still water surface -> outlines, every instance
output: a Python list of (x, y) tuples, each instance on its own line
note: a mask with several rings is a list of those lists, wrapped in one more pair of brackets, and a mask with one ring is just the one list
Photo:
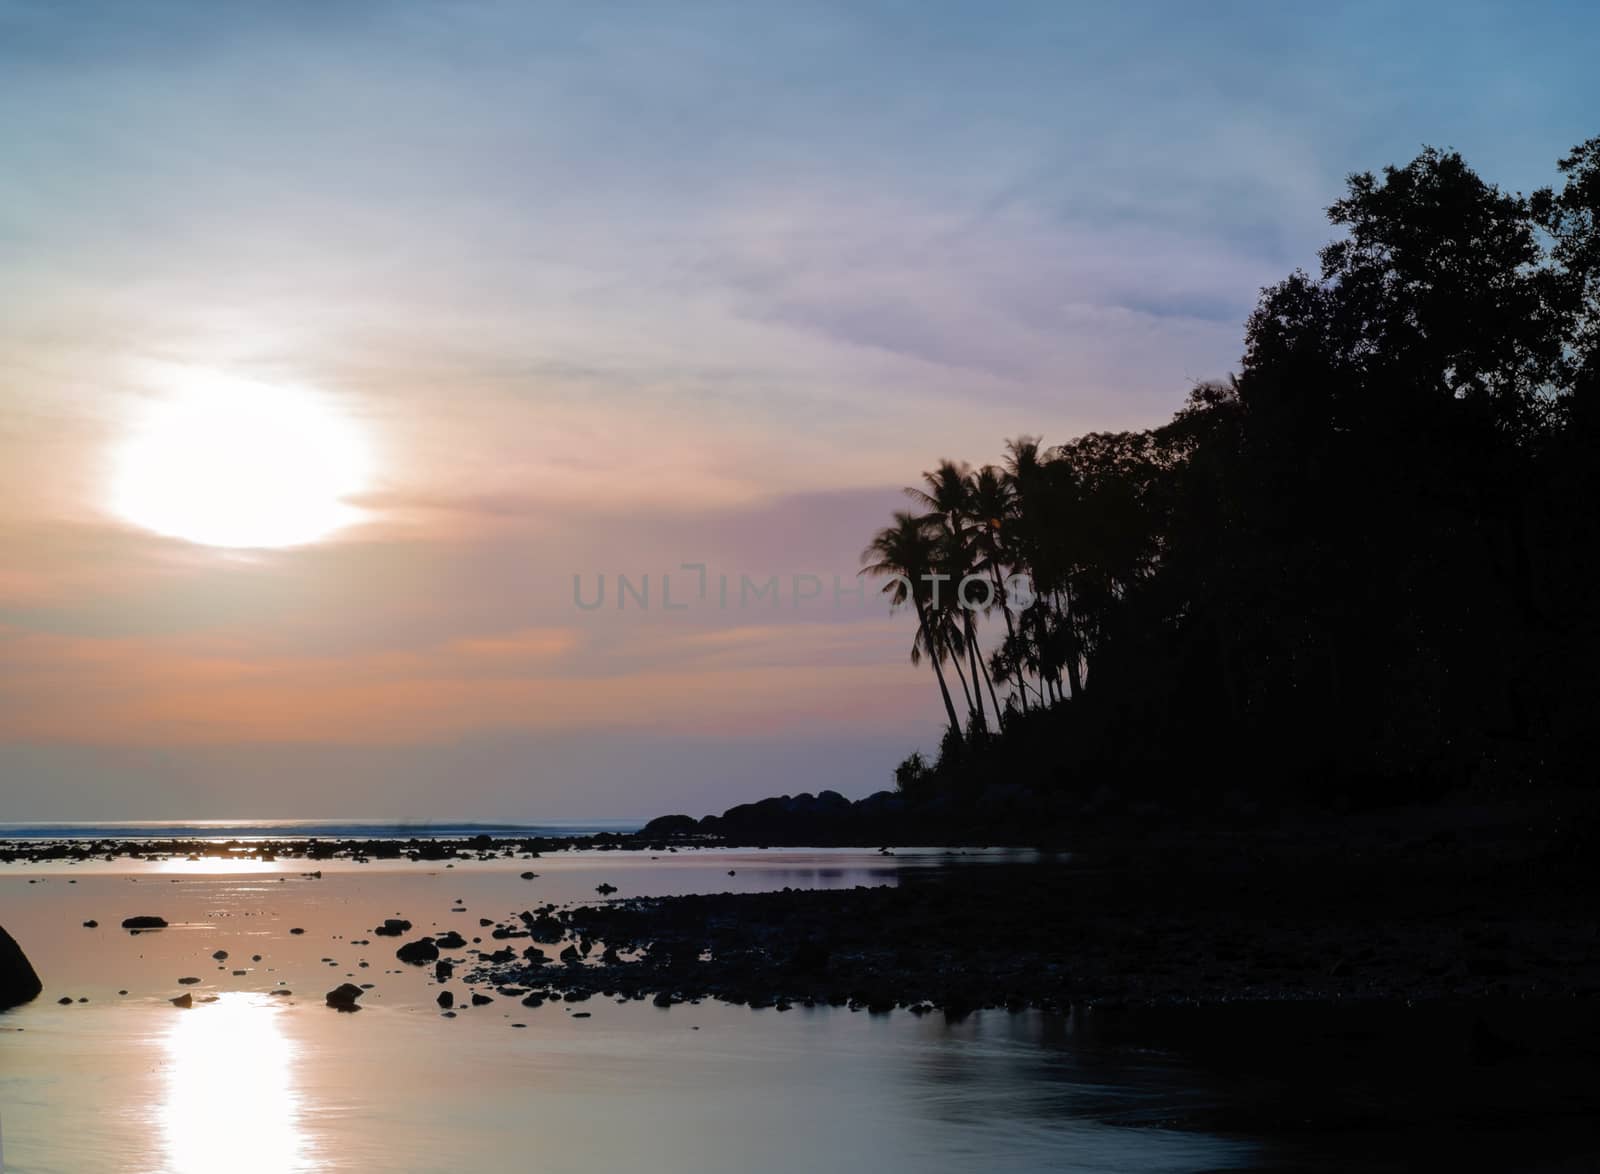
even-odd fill
[[(1519, 1093), (1542, 1110), (1578, 1084), (1548, 1066), (1466, 1071), (1453, 1048), (1390, 1049), (1376, 1066), (1368, 1043), (1302, 1049), (1293, 1042), (1267, 1057), (1244, 1044), (1273, 1034), (1208, 1032), (1205, 1048), (1180, 1047), (1176, 1032), (1109, 1029), (1095, 1017), (983, 1012), (964, 1021), (822, 1008), (783, 1013), (710, 1003), (663, 1008), (601, 999), (529, 1009), (505, 997), (442, 1019), (430, 971), (396, 963), (393, 940), (369, 933), (384, 917), (405, 916), (422, 932), (485, 933), (477, 918), (502, 919), (532, 905), (593, 900), (596, 884), (615, 884), (621, 896), (894, 883), (909, 869), (980, 868), (1004, 855), (847, 851), (563, 853), (527, 861), (322, 863), (315, 878), (304, 861), (127, 861), (0, 866), (0, 920), (26, 948), (47, 985), (39, 1000), (0, 1016), (0, 1124), (6, 1174), (533, 1171), (800, 1172), (1189, 1172), (1240, 1169), (1416, 1169), (1425, 1157), (1461, 1168), (1568, 1170), (1533, 1151), (1589, 1152), (1569, 1113), (1554, 1126), (1458, 1136), (1464, 1095), (1492, 1112)], [(1304, 1107), (1336, 1101), (1358, 1132), (1304, 1133)], [(1426, 1090), (1406, 1127), (1359, 1128), (1412, 1089)], [(343, 981), (374, 984), (354, 1016), (327, 1009), (322, 994)], [(172, 927), (134, 936), (116, 927), (124, 916), (162, 914)], [(198, 1002), (185, 1012), (168, 1000), (187, 990)]]
[[(505, 998), (443, 1020), (428, 973), (393, 961), (394, 941), (367, 932), (384, 917), (406, 915), (422, 933), (454, 927), (473, 937), (479, 916), (498, 918), (537, 903), (591, 900), (602, 880), (628, 895), (894, 883), (903, 869), (977, 867), (996, 856), (844, 851), (555, 854), (532, 861), (321, 863), (321, 879), (307, 876), (308, 862), (122, 861), (0, 868), (0, 918), (29, 951), (48, 987), (38, 1001), (0, 1017), (0, 1108), (7, 1172), (68, 1172), (503, 1171), (894, 1171), (1204, 1170), (1248, 1161), (1251, 1144), (1116, 1122), (1193, 1083), (1179, 1060), (1157, 1054), (1121, 1057), (1109, 1075), (1097, 1050), (1075, 1045), (1072, 1022), (1035, 1015), (981, 1014), (958, 1024), (900, 1013), (880, 1017), (839, 1009), (753, 1010), (710, 1003), (663, 1008), (601, 999), (529, 1009)], [(323, 1007), (321, 994), (345, 980), (375, 983), (356, 1016)], [(116, 926), (135, 913), (160, 913), (172, 927), (132, 936)], [(167, 1001), (184, 990), (215, 1000), (181, 1012)]]

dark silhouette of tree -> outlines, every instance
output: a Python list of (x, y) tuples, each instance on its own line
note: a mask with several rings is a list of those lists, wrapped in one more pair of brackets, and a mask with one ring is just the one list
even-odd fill
[(945, 645), (931, 616), (927, 594), (928, 579), (935, 562), (936, 542), (925, 521), (906, 512), (895, 514), (893, 525), (881, 531), (863, 553), (863, 574), (889, 578), (883, 589), (894, 609), (910, 602), (918, 618), (918, 631), (912, 654), (914, 664), (919, 658), (919, 647), (929, 650), (952, 734), (960, 742), (960, 723), (941, 667)]
[[(917, 530), (920, 564), (959, 579), (977, 573), (1001, 589), (1012, 574), (1029, 578), (1034, 602), (1015, 614), (1001, 606), (1005, 635), (985, 662), (976, 611), (922, 619), (952, 664), (967, 659), (973, 730), (987, 730), (985, 702), (1006, 729), (983, 753), (1053, 785), (1129, 779), (1147, 786), (1203, 788), (1205, 778), (1268, 790), (1405, 797), (1448, 786), (1582, 778), (1600, 744), (1593, 716), (1600, 704), (1600, 625), (1593, 606), (1600, 573), (1600, 137), (1558, 162), (1561, 185), (1523, 197), (1486, 182), (1456, 153), (1427, 148), (1407, 165), (1352, 176), (1327, 215), (1341, 235), (1321, 251), (1317, 273), (1296, 272), (1260, 294), (1235, 376), (1196, 387), (1169, 423), (1147, 431), (1091, 434), (1052, 448), (1026, 435), (1007, 442), (1002, 468), (943, 461), (910, 493), (924, 513), (896, 524)], [(936, 793), (944, 761), (913, 771), (919, 793)]]

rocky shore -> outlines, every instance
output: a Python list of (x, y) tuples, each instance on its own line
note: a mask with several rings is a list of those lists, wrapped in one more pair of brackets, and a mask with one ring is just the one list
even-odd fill
[(961, 804), (938, 800), (916, 804), (888, 790), (853, 801), (833, 791), (779, 796), (737, 806), (700, 819), (680, 814), (655, 818), (638, 831), (569, 835), (379, 838), (158, 839), (0, 839), (0, 863), (134, 859), (259, 859), (444, 861), (502, 856), (534, 857), (561, 850), (673, 850), (684, 847), (783, 846), (823, 847), (1042, 845), (1064, 845), (1073, 816), (1082, 818), (1082, 808), (1044, 810), (1024, 788), (998, 787), (976, 802)]
[(1159, 1006), (1309, 1000), (1426, 1001), (1488, 999), (1591, 999), (1600, 993), (1600, 944), (1592, 914), (1574, 899), (1527, 909), (1525, 888), (1466, 873), (1424, 878), (1379, 870), (1356, 876), (1245, 868), (1201, 872), (1152, 864), (1138, 867), (1000, 866), (907, 880), (898, 887), (630, 899), (561, 910), (542, 908), (495, 927), (493, 947), (470, 951), (452, 964), (468, 985), (494, 988), (504, 997), (576, 1001), (599, 995), (654, 999), (662, 1005), (705, 997), (774, 1008), (822, 1003), (885, 1011), (899, 1007), (958, 1016), (981, 1007)]
[[(1570, 804), (1546, 809), (1520, 802), (1423, 808), (1244, 828), (1236, 818), (1163, 818), (1141, 825), (1140, 814), (1081, 826), (1079, 852), (1044, 852), (1035, 863), (903, 871), (894, 886), (599, 900), (570, 906), (536, 905), (511, 918), (440, 921), (423, 937), (403, 917), (349, 931), (392, 941), (396, 962), (426, 968), (447, 1013), (500, 1000), (581, 1002), (594, 997), (652, 1000), (662, 1006), (708, 998), (778, 1009), (823, 1004), (959, 1016), (979, 1008), (1167, 1007), (1282, 1002), (1413, 1004), (1492, 1000), (1591, 1003), (1600, 995), (1600, 925), (1588, 900), (1597, 870), (1593, 821), (1570, 819)], [(632, 835), (437, 840), (10, 844), (8, 859), (262, 855), (330, 859), (501, 860), (573, 849), (644, 849), (665, 853), (746, 840), (746, 830), (796, 805), (789, 799), (713, 823), (669, 816)]]

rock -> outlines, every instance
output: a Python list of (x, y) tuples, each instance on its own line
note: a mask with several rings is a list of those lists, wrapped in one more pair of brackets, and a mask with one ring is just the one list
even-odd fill
[(438, 936), (435, 940), (436, 944), (440, 949), (449, 950), (457, 950), (465, 948), (467, 941), (456, 931), (452, 930)]
[(69, 996), (63, 996), (57, 1000), (58, 1004), (63, 1005), (70, 1005), (73, 1003), (73, 999)]
[(559, 942), (565, 935), (564, 925), (557, 919), (546, 914), (533, 919), (529, 924), (529, 935), (533, 940), (548, 944)]
[(375, 928), (373, 932), (378, 935), (383, 936), (397, 937), (411, 930), (412, 924), (409, 920), (401, 919), (386, 919), (382, 926)]
[(559, 955), (562, 961), (568, 965), (579, 965), (581, 957), (577, 948), (570, 945), (562, 950)]
[(453, 965), (450, 961), (441, 959), (435, 963), (435, 981), (442, 983), (449, 980), (453, 975)]
[(288, 931), (292, 935), (302, 935), (306, 932), (304, 928), (300, 927), (293, 927)]
[(396, 952), (396, 956), (400, 961), (415, 965), (436, 961), (439, 957), (439, 948), (432, 937), (424, 937), (415, 941), (404, 944)]
[(190, 1009), (193, 1005), (193, 998), (192, 994), (186, 993), (170, 1000), (173, 1005), (181, 1009)]
[(193, 985), (197, 984), (201, 981), (198, 977), (188, 976), (178, 978), (178, 983), (184, 985)]
[(527, 880), (537, 879), (538, 874), (530, 871), (525, 871), (520, 874), (520, 879)]
[(355, 1011), (360, 1009), (356, 1002), (362, 995), (362, 988), (350, 983), (345, 983), (326, 994), (326, 1001), (327, 1005), (341, 1011)]
[(673, 814), (659, 817), (650, 821), (642, 830), (640, 835), (647, 838), (667, 838), (694, 834), (698, 829), (698, 820), (684, 814)]
[(787, 964), (786, 968), (789, 973), (805, 974), (819, 972), (827, 969), (830, 959), (830, 951), (827, 946), (814, 940), (807, 939), (797, 945)]
[(124, 919), (121, 923), (122, 928), (132, 930), (141, 930), (167, 928), (169, 924), (164, 918), (154, 915), (138, 915)]
[(436, 1000), (437, 1004), (441, 1009), (448, 1010), (452, 1008), (454, 1004), (454, 996), (452, 992), (447, 989), (438, 993)]
[(607, 896), (618, 891), (617, 887), (605, 882), (596, 887), (596, 892), (603, 896)]
[(99, 924), (97, 920), (91, 919), (83, 922), (82, 925), (86, 928), (98, 928)]
[(220, 961), (225, 960), (230, 956), (227, 950), (219, 949), (212, 954), (213, 959)]
[(42, 990), (42, 983), (23, 951), (4, 929), (0, 927), (0, 1011), (27, 1002), (38, 996)]

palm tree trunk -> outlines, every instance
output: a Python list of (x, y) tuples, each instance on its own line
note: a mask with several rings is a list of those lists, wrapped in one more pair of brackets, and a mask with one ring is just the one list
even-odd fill
[[(991, 566), (991, 574), (1007, 628), (1009, 643), (1015, 648), (1016, 631), (1014, 620), (1005, 598), (1003, 581), (1000, 575), (998, 566)], [(1023, 679), (1023, 670), (1020, 657), (1013, 662), (1014, 672), (1020, 705), (1025, 714), (1028, 709), (1027, 691)]]
[(969, 714), (974, 712), (972, 693), (968, 687), (966, 677), (961, 667), (959, 655), (952, 654), (950, 658), (953, 666), (961, 683)]
[(915, 604), (917, 613), (924, 635), (925, 640), (930, 650), (930, 655), (950, 724), (958, 743), (962, 741), (961, 727), (946, 680), (944, 676), (937, 651), (937, 646), (928, 638), (930, 631), (927, 625), (926, 613), (923, 605), (919, 599)]
[(981, 676), (988, 690), (990, 702), (994, 712), (997, 732), (1002, 726), (1001, 711), (986, 664), (978, 644), (975, 622), (972, 611), (967, 611), (966, 618), (968, 647), (975, 664), (974, 689), (977, 684), (977, 674), (981, 671)]
[[(976, 703), (975, 708), (980, 729), (987, 731), (988, 725), (980, 684), (980, 668), (976, 650), (976, 642), (970, 610), (964, 613), (964, 624), (968, 658), (971, 671), (973, 696)], [(996, 716), (998, 723), (998, 712)]]

